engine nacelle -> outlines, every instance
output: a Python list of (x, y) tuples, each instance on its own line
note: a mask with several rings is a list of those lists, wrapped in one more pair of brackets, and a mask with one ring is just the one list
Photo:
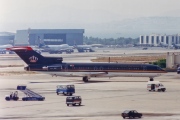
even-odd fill
[(62, 66), (45, 66), (41, 68), (44, 70), (47, 71), (58, 71), (62, 70)]

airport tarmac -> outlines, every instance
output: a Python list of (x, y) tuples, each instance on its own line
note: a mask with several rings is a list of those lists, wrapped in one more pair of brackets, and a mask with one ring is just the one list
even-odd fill
[[(23, 67), (4, 67), (0, 69), (0, 119), (27, 120), (83, 120), (122, 120), (121, 113), (125, 110), (135, 109), (139, 112), (143, 113), (142, 119), (147, 120), (180, 120), (180, 90), (179, 83), (180, 75), (178, 75), (174, 72), (171, 72), (159, 77), (154, 79), (161, 82), (167, 88), (167, 92), (149, 92), (146, 88), (147, 82), (149, 78), (138, 77), (136, 78), (126, 77), (110, 78), (91, 78), (89, 83), (82, 82), (82, 78), (78, 77), (53, 77), (49, 75), (34, 73), (29, 74), (23, 70)], [(10, 92), (15, 91), (18, 84), (25, 84), (29, 88), (45, 96), (45, 101), (5, 101), (5, 95), (9, 95)], [(80, 95), (82, 98), (82, 106), (67, 107), (65, 103), (66, 97), (61, 95), (57, 96), (55, 92), (57, 84), (67, 83), (75, 85), (76, 91), (75, 95)], [(65, 60), (69, 61), (73, 61), (86, 62), (91, 60), (89, 59), (95, 57), (85, 54), (88, 56), (86, 57), (82, 55), (78, 57), (71, 57), (71, 55), (66, 55)], [(8, 64), (8, 61), (12, 61), (19, 62), (20, 65), (24, 63), (18, 59), (16, 60), (9, 58), (9, 60), (4, 60), (0, 59), (1, 64), (4, 63)], [(19, 97), (24, 97), (23, 93), (19, 92)], [(145, 50), (140, 52), (145, 53)], [(149, 49), (148, 53), (151, 53)]]

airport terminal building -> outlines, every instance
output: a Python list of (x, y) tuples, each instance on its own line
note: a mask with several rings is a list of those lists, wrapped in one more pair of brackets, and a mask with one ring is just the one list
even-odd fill
[(44, 42), (47, 45), (56, 45), (67, 44), (72, 46), (73, 45), (83, 45), (83, 37), (84, 29), (28, 29), (26, 30), (17, 30), (16, 33), (14, 41), (14, 45), (16, 46), (21, 45), (38, 45)]
[(173, 44), (173, 43), (176, 44), (180, 44), (180, 34), (170, 35), (165, 35), (153, 34), (151, 35), (141, 35), (139, 39), (139, 44), (144, 45), (149, 45), (158, 46), (160, 43), (169, 45), (169, 46)]

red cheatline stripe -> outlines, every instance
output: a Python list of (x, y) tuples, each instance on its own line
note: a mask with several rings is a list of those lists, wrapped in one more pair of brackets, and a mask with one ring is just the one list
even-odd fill
[(31, 47), (27, 46), (20, 46), (16, 47), (6, 48), (8, 50), (13, 50), (11, 51), (20, 50), (33, 50)]

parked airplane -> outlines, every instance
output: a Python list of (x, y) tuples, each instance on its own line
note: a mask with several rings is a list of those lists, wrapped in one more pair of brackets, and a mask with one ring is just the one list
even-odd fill
[(159, 46), (164, 47), (168, 47), (169, 45), (164, 43), (160, 43)]
[(41, 47), (46, 51), (47, 51), (51, 54), (55, 54), (59, 53), (62, 54), (62, 52), (70, 53), (74, 52), (73, 48), (75, 47), (71, 46), (67, 45), (69, 44), (63, 44), (59, 45), (46, 45)]
[[(5, 45), (0, 45), (0, 54), (6, 54), (6, 48), (13, 47), (11, 44), (7, 44)], [(13, 52), (8, 52), (11, 54)]]
[(174, 44), (173, 42), (172, 46), (173, 44), (174, 49), (180, 49), (180, 44)]
[(88, 80), (92, 77), (149, 77), (151, 82), (152, 80), (153, 82), (153, 78), (161, 75), (166, 72), (164, 70), (157, 66), (148, 64), (136, 64), (108, 63), (71, 63), (61, 62), (63, 61), (62, 57), (46, 57), (41, 55), (36, 52), (30, 47), (13, 47), (11, 48), (6, 48), (15, 52), (28, 66), (24, 68), (25, 70), (30, 71), (36, 71), (45, 73), (50, 74), (54, 76), (78, 77), (82, 77), (83, 82), (88, 82)]
[(74, 48), (75, 48), (79, 51), (77, 52), (95, 52), (92, 47), (92, 45), (75, 45)]
[(96, 47), (101, 48), (105, 46), (101, 44), (100, 44), (91, 44), (92, 47)]
[(159, 46), (166, 48), (173, 49), (174, 47), (175, 46), (163, 43), (160, 43)]
[(10, 44), (5, 44), (7, 45), (0, 45), (0, 49), (5, 49), (10, 47), (14, 47)]

